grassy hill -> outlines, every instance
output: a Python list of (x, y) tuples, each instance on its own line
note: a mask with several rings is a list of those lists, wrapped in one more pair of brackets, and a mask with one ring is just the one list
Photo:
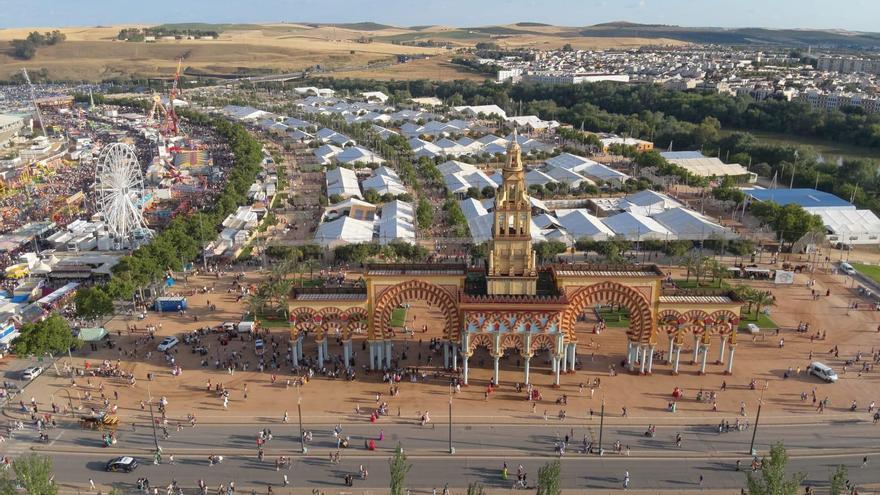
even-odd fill
[(649, 39), (654, 38), (662, 38), (700, 44), (770, 45), (795, 46), (815, 46), (866, 49), (880, 47), (880, 33), (869, 33), (832, 30), (744, 28), (684, 27), (671, 25), (638, 24), (623, 22), (615, 22), (593, 25), (579, 30), (578, 35), (586, 37), (633, 37)]

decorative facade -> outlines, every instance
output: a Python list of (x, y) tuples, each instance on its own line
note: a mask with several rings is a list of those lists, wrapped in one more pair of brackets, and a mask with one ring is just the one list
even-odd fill
[(523, 368), (522, 382), (530, 383), (531, 359), (538, 353), (546, 351), (557, 386), (565, 373), (573, 373), (578, 365), (579, 319), (602, 304), (625, 308), (629, 321), (625, 359), (629, 371), (644, 374), (654, 373), (654, 355), (668, 347), (666, 363), (671, 373), (679, 373), (683, 348), (693, 344), (693, 355), (689, 361), (705, 374), (712, 341), (718, 342), (718, 358), (712, 362), (724, 366), (725, 373), (732, 373), (741, 302), (734, 294), (721, 291), (682, 292), (663, 289), (664, 273), (655, 266), (551, 265), (538, 268), (531, 244), (531, 209), (519, 147), (515, 138), (508, 149), (502, 184), (496, 194), (493, 234), (485, 267), (471, 267), (461, 264), (366, 264), (363, 270), (363, 286), (331, 289), (295, 289), (291, 302), (291, 346), (295, 365), (303, 356), (303, 340), (311, 334), (317, 343), (317, 363), (321, 367), (328, 355), (328, 336), (341, 338), (345, 365), (351, 366), (353, 338), (367, 339), (371, 369), (395, 368), (393, 333), (389, 327), (393, 310), (408, 301), (421, 300), (443, 313), (444, 368), (460, 371), (463, 383), (468, 384), (470, 360), (477, 348), (485, 348), (493, 360), (493, 382), (500, 383), (499, 360), (507, 353), (516, 353)]

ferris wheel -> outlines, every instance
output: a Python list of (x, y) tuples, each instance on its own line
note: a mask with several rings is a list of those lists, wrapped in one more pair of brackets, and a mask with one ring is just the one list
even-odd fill
[(134, 149), (129, 145), (122, 143), (113, 143), (104, 148), (97, 161), (95, 176), (95, 186), (97, 210), (102, 216), (111, 235), (120, 247), (133, 247), (150, 236), (150, 232), (143, 219), (144, 204), (146, 199), (142, 174)]

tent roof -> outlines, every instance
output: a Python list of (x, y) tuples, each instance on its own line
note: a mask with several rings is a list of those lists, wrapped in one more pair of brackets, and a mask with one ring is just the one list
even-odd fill
[(602, 220), (604, 224), (616, 234), (630, 240), (666, 239), (674, 234), (652, 218), (645, 216), (628, 212), (624, 212)]
[(674, 234), (676, 239), (685, 240), (705, 240), (719, 235), (728, 238), (734, 237), (733, 232), (714, 222), (702, 215), (694, 211), (681, 207), (667, 210), (652, 217)]
[(557, 211), (559, 221), (562, 226), (571, 236), (575, 238), (587, 237), (596, 240), (606, 239), (613, 236), (614, 232), (597, 217), (590, 214), (584, 209), (575, 209), (573, 210), (561, 210)]

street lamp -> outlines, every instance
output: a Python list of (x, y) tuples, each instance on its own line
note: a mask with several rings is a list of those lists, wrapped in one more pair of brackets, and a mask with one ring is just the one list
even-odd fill
[(768, 386), (769, 382), (765, 379), (765, 384), (762, 389), (757, 411), (756, 415), (755, 424), (753, 428), (753, 434), (751, 440), (749, 451), (750, 455), (755, 456), (756, 452), (754, 448), (757, 430), (758, 428), (761, 410), (763, 402), (764, 393)]
[(599, 439), (598, 454), (601, 456), (603, 453), (602, 443), (604, 426), (604, 417), (605, 403), (604, 392), (603, 395), (600, 412), (600, 426)]
[(157, 464), (161, 454), (161, 448), (158, 442), (158, 438), (157, 431), (156, 422), (154, 414), (152, 397), (148, 383), (148, 400), (153, 433), (154, 438), (155, 454), (156, 462)]
[(453, 445), (452, 435), (453, 425), (453, 393), (454, 389), (452, 384), (450, 382), (449, 405), (449, 418), (448, 433), (449, 437), (448, 441), (449, 447), (449, 453), (454, 455), (455, 451)]
[(301, 453), (304, 454), (306, 453), (306, 449), (304, 445), (304, 433), (302, 420), (301, 399), (301, 392), (298, 398), (297, 407), (298, 412), (299, 432), (300, 441), (301, 449)]

